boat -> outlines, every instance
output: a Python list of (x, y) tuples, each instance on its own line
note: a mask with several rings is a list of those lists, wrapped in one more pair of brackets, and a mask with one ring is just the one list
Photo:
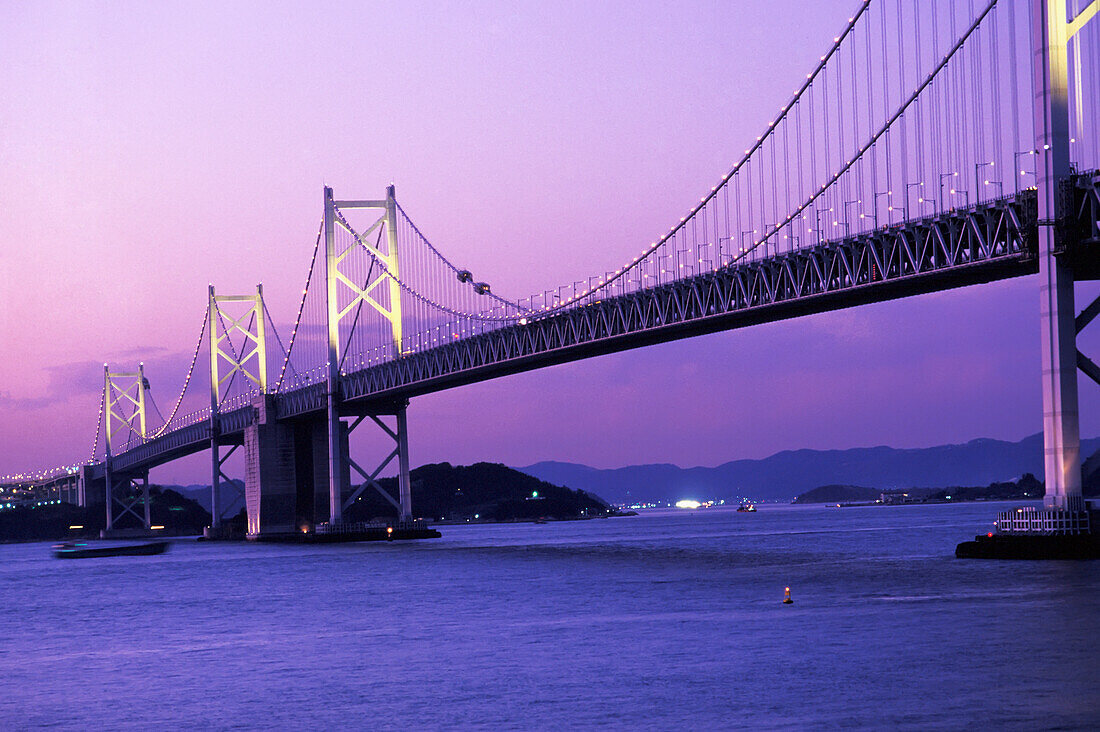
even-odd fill
[(142, 556), (162, 554), (168, 549), (169, 541), (155, 541), (139, 544), (135, 544), (107, 546), (91, 546), (85, 542), (65, 542), (53, 546), (53, 553), (55, 558), (86, 558), (124, 556)]
[(741, 503), (736, 510), (739, 512), (756, 512), (756, 508), (754, 504), (745, 502), (747, 503)]

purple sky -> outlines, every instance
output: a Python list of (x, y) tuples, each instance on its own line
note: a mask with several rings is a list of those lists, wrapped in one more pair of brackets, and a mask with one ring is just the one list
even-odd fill
[[(5, 3), (0, 13), (0, 278), (0, 474), (86, 458), (95, 426), (103, 360), (123, 367), (143, 359), (162, 410), (178, 391), (205, 308), (207, 282), (224, 292), (247, 292), (261, 281), (277, 324), (293, 319), (319, 219), (323, 183), (343, 198), (380, 197), (390, 181), (413, 220), (445, 253), (512, 299), (618, 267), (665, 230), (713, 185), (786, 100), (858, 3), (745, 0), (740, 2), (618, 3)], [(799, 447), (922, 446), (986, 436), (1015, 440), (1040, 429), (1037, 281), (1030, 278), (688, 340), (520, 375), (416, 399), (411, 408), (412, 462), (494, 460), (519, 465), (550, 458), (605, 467), (644, 462), (710, 465)], [(204, 454), (157, 470), (155, 481), (206, 480)], [(1082, 382), (1083, 434), (1100, 433), (1095, 389)]]

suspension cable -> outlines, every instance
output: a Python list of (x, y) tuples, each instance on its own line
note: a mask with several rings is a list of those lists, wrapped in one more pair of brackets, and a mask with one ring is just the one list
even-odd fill
[[(419, 229), (407, 214), (398, 202), (395, 206), (412, 230), (428, 248), (433, 253), (454, 273), (457, 274), (462, 271), (439, 252)], [(517, 303), (506, 299), (490, 291), (484, 293), (501, 304), (519, 310), (525, 310)]]
[[(748, 148), (740, 160), (702, 200), (666, 234), (626, 265), (598, 281), (582, 292), (553, 305), (545, 306), (534, 312), (540, 315), (562, 309), (607, 287), (635, 269), (662, 245), (671, 239), (723, 189), (731, 177), (735, 176), (770, 139), (777, 126), (786, 119), (791, 110), (812, 85), (848, 37), (870, 5), (872, 0), (865, 0), (851, 18), (805, 81), (753, 145)], [(384, 275), (395, 281), (403, 290), (429, 306), (457, 317), (482, 322), (523, 322), (533, 311), (527, 310), (490, 292), (486, 293), (501, 303), (520, 310), (519, 314), (495, 316), (460, 311), (438, 302), (416, 290), (391, 273), (385, 263), (378, 259), (357, 233), (348, 223), (337, 207), (335, 211), (340, 222), (369, 253), (378, 260)], [(429, 248), (455, 272), (460, 271), (436, 250), (417, 228), (398, 204), (403, 217)], [(774, 235), (774, 231), (766, 236), (765, 240)], [(790, 223), (791, 217), (784, 224)]]
[(101, 391), (101, 396), (99, 402), (99, 413), (97, 419), (97, 425), (89, 462), (94, 462), (96, 458), (101, 430), (103, 422), (104, 412), (104, 405), (106, 397), (106, 383)]
[(782, 222), (775, 225), (775, 227), (745, 252), (734, 258), (734, 263), (745, 257), (795, 218), (828, 190), (867, 152), (890, 128), (893, 124), (917, 98), (922, 91), (929, 85), (939, 72), (943, 69), (972, 34), (996, 4), (998, 0), (991, 0), (983, 12), (977, 17), (968, 29), (926, 78), (865, 145), (861, 147), (857, 154), (836, 172), (826, 184), (816, 191), (797, 209)]
[[(764, 145), (801, 99), (811, 89), (813, 84), (856, 26), (871, 4), (871, 0), (865, 0), (855, 12), (839, 35), (835, 37), (832, 45), (821, 58), (818, 64), (788, 102), (782, 106), (776, 118), (768, 124), (765, 130), (747, 150), (730, 171), (724, 175), (719, 183), (674, 226), (629, 263), (619, 269), (605, 280), (555, 305), (540, 309), (536, 314), (541, 315), (567, 307), (591, 295), (619, 279), (647, 260), (649, 256), (683, 229), (687, 221), (693, 217), (723, 190), (731, 178), (736, 178), (737, 174)], [(793, 216), (783, 223), (789, 223)]]
[(484, 322), (514, 322), (525, 318), (526, 314), (494, 316), (460, 311), (436, 301), (423, 294), (403, 281), (399, 277), (395, 277), (386, 264), (362, 239), (359, 233), (353, 229), (344, 217), (341, 210), (335, 207), (334, 211), (340, 223), (368, 253), (382, 270), (382, 276), (387, 277), (393, 281), (404, 291), (418, 300), (436, 309), (460, 318)]
[(165, 432), (177, 413), (189, 385), (197, 360), (206, 331), (207, 323), (209, 316), (209, 305), (205, 311), (200, 332), (183, 387), (169, 416), (160, 429), (153, 434), (152, 438), (158, 437)]
[(292, 330), (290, 340), (275, 389), (276, 393), (280, 392), (295, 344), (298, 331), (301, 325), (301, 320), (306, 304), (309, 289), (312, 279), (316, 263), (322, 236), (324, 231), (324, 220), (322, 216), (317, 236), (314, 250), (307, 276), (294, 326)]
[[(288, 352), (284, 346), (279, 335), (277, 328), (276, 328), (271, 315), (264, 300), (261, 300), (261, 302), (265, 316), (277, 343), (284, 354), (284, 358)], [(293, 366), (290, 367), (293, 371)]]
[(157, 415), (160, 419), (163, 424), (165, 422), (164, 418), (159, 409), (155, 401), (154, 395), (152, 393), (151, 389), (146, 389), (148, 399)]

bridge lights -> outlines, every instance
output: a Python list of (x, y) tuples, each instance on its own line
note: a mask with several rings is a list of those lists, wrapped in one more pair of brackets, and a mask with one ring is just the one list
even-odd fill
[[(958, 171), (953, 171), (948, 173), (939, 174), (939, 181), (940, 201), (944, 202), (946, 207), (946, 198), (944, 194), (944, 181), (949, 178), (958, 176)], [(956, 191), (952, 188), (950, 192), (953, 196)]]
[[(924, 182), (923, 181), (919, 182), (911, 182), (905, 184), (905, 210), (908, 211), (910, 191), (911, 188), (920, 188), (924, 186)], [(918, 203), (922, 203), (922, 199), (918, 199)]]
[[(874, 217), (876, 226), (878, 221), (877, 217), (878, 203), (878, 199), (881, 197), (886, 197), (889, 199), (892, 195), (892, 190), (884, 192), (876, 192), (874, 195), (874, 202), (873, 206), (874, 210), (873, 217)], [(887, 226), (890, 223), (888, 215), (887, 220)], [(888, 206), (888, 211), (892, 211), (892, 208)]]
[[(1035, 172), (1028, 171), (1021, 167), (1020, 158), (1025, 155), (1032, 156), (1038, 154), (1038, 150), (1033, 149), (1026, 151), (1020, 151), (1014, 152), (1014, 167), (1019, 169), (1019, 175), (1023, 176), (1028, 174), (1035, 175)], [(1019, 179), (1015, 177), (1015, 192), (1019, 193)]]
[(844, 224), (846, 231), (846, 235), (851, 233), (849, 221), (849, 207), (853, 205), (858, 205), (862, 204), (862, 199), (858, 199), (856, 200), (844, 202), (843, 206), (844, 220)]
[(987, 162), (983, 162), (975, 163), (975, 179), (976, 199), (976, 203), (980, 203), (980, 193), (981, 189), (978, 181), (981, 179), (980, 172), (981, 168), (986, 167), (991, 167), (995, 166), (995, 161), (989, 161)]

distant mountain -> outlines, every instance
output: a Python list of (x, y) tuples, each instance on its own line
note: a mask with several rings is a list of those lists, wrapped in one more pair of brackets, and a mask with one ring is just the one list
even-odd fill
[[(228, 481), (222, 481), (219, 486), (219, 502), (222, 510), (230, 509), (234, 516), (245, 505), (241, 498), (244, 488), (244, 482), (238, 478)], [(210, 485), (195, 484), (184, 486), (165, 486), (175, 490), (184, 496), (197, 502), (207, 511), (211, 511), (211, 494)]]
[(826, 485), (811, 490), (799, 495), (793, 502), (798, 504), (829, 503), (855, 501), (869, 501), (879, 499), (882, 490), (857, 486), (845, 485)]
[[(597, 493), (613, 503), (664, 501), (692, 498), (699, 500), (748, 498), (760, 500), (789, 500), (804, 492), (826, 484), (857, 485), (880, 489), (920, 487), (981, 486), (1012, 480), (1026, 473), (1043, 475), (1042, 433), (1014, 442), (980, 438), (961, 445), (948, 445), (919, 449), (897, 449), (883, 446), (829, 451), (808, 450), (784, 451), (760, 460), (737, 460), (714, 467), (681, 468), (668, 464), (639, 465), (602, 470), (583, 465), (560, 462), (542, 462), (517, 469), (551, 483)], [(1100, 438), (1082, 440), (1082, 455), (1091, 455), (1100, 449)]]

